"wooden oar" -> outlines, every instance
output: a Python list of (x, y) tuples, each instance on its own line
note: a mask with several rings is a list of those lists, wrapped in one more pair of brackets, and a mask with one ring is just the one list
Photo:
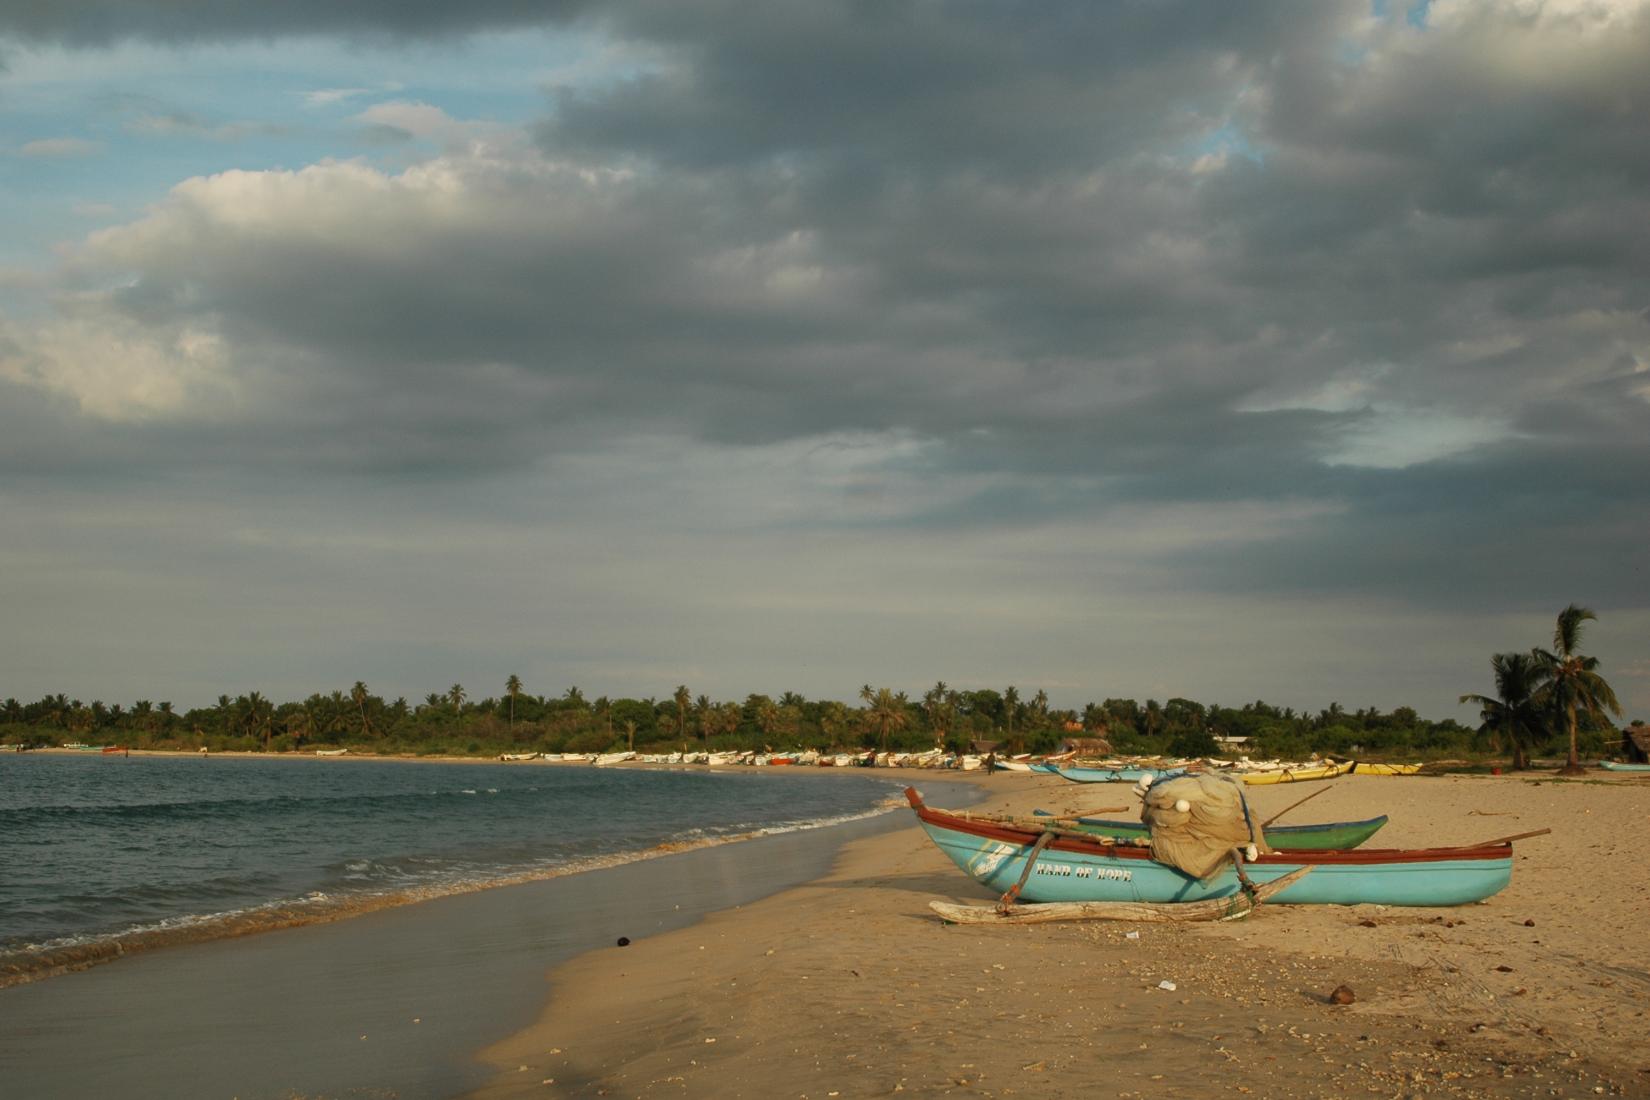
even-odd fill
[(1461, 849), (1487, 847), (1510, 843), (1515, 841), (1549, 834), (1553, 831), (1549, 828), (1540, 829), (1502, 837), (1476, 844), (1453, 846), (1454, 848)]
[(1256, 887), (1252, 895), (1245, 890), (1228, 897), (1180, 903), (1116, 902), (1088, 902), (1011, 904), (1001, 911), (997, 906), (966, 905), (937, 901), (930, 902), (930, 907), (948, 924), (1029, 924), (1076, 920), (1111, 920), (1135, 922), (1211, 922), (1243, 919), (1263, 901), (1279, 893), (1311, 871), (1313, 867), (1303, 866), (1285, 875)]
[(1308, 801), (1327, 791), (1330, 787), (1326, 786), (1317, 790), (1280, 811), (1262, 823), (1261, 828), (1263, 829), (1272, 824), (1287, 813)]

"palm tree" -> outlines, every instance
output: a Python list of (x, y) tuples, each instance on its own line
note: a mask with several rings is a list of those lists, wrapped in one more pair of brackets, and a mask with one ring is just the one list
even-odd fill
[(678, 722), (678, 736), (685, 744), (686, 732), (687, 712), (692, 696), (686, 685), (679, 685), (674, 693), (673, 698), (677, 708)]
[(509, 723), (513, 728), (515, 704), (517, 697), (522, 689), (522, 682), (518, 675), (512, 674), (507, 679), (506, 688), (510, 700), (509, 717)]
[(710, 717), (716, 706), (707, 695), (700, 694), (696, 699), (694, 704), (699, 727), (699, 735), (702, 743), (708, 739), (707, 721), (714, 721)]
[(1493, 748), (1511, 750), (1513, 770), (1522, 770), (1530, 767), (1530, 750), (1541, 740), (1545, 730), (1540, 710), (1534, 697), (1543, 673), (1533, 654), (1514, 652), (1493, 655), (1491, 661), (1497, 697), (1474, 694), (1461, 695), (1460, 703), (1473, 703), (1481, 707), (1479, 731)]
[(1015, 716), (1019, 706), (1019, 692), (1011, 685), (1005, 689), (1002, 697), (1007, 739), (1012, 742)]
[(456, 683), (447, 690), (446, 699), (452, 706), (456, 717), (460, 714), (462, 705), (467, 697), (465, 690), (461, 684)]
[(272, 734), (273, 707), (269, 700), (254, 690), (242, 699), (247, 733), (255, 737), (261, 728), (263, 736), (264, 751), (269, 753)]
[(903, 692), (897, 695), (887, 688), (876, 689), (866, 715), (870, 726), (878, 732), (881, 751), (887, 752), (889, 734), (905, 728), (909, 720)]
[(1583, 622), (1598, 619), (1593, 611), (1572, 603), (1558, 614), (1553, 641), (1554, 651), (1535, 649), (1531, 655), (1540, 668), (1540, 684), (1536, 700), (1550, 707), (1553, 713), (1564, 717), (1568, 734), (1568, 758), (1558, 774), (1585, 774), (1579, 762), (1577, 739), (1577, 709), (1584, 709), (1598, 722), (1605, 723), (1604, 710), (1620, 716), (1622, 711), (1611, 686), (1597, 673), (1598, 659), (1577, 653)]
[(934, 735), (936, 747), (943, 744), (951, 726), (954, 709), (948, 701), (949, 690), (944, 681), (937, 681), (933, 688), (924, 694), (922, 707), (930, 728)]
[(355, 704), (359, 713), (361, 728), (361, 734), (364, 740), (370, 735), (371, 729), (365, 705), (370, 694), (366, 685), (361, 681), (356, 681), (352, 687), (351, 698)]

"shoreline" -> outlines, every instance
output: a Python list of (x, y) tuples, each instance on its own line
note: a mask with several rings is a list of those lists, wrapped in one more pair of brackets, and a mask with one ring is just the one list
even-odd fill
[[(155, 925), (37, 944), (22, 949), (0, 952), (0, 990), (56, 978), (159, 950), (235, 939), (356, 919), (376, 913), (486, 891), (571, 877), (704, 849), (741, 844), (775, 834), (765, 828), (737, 834), (667, 841), (633, 851), (582, 859), (573, 863), (477, 881), (460, 881), (393, 892), (278, 899), (245, 909), (172, 918)], [(896, 813), (902, 804), (894, 792), (884, 802), (859, 814), (815, 822), (786, 831), (813, 832)], [(865, 777), (893, 779), (888, 770), (817, 768), (799, 772), (809, 776), (837, 772)], [(407, 762), (497, 764), (498, 760), (462, 758), (429, 759), (413, 757)], [(698, 770), (690, 765), (637, 764), (634, 770), (657, 771)], [(756, 778), (768, 769), (728, 768), (715, 771)], [(140, 752), (139, 756), (192, 757), (189, 752)], [(514, 764), (593, 766), (561, 761), (521, 761)], [(945, 782), (967, 782), (971, 772), (944, 775)], [(76, 750), (41, 750), (71, 757), (90, 755)], [(238, 759), (265, 759), (265, 753), (240, 753)], [(397, 758), (359, 756), (357, 760), (387, 761)], [(350, 757), (303, 757), (328, 761)], [(786, 769), (781, 775), (799, 775), (796, 769)]]
[[(540, 1096), (853, 1096), (898, 1093), (1149, 1097), (1192, 1090), (1261, 1095), (1629, 1096), (1650, 1094), (1650, 1059), (1641, 1053), (1650, 985), (1634, 933), (1650, 918), (1650, 875), (1633, 849), (1633, 835), (1650, 823), (1650, 784), (1600, 777), (1576, 781), (1544, 776), (1346, 777), (1298, 820), (1339, 820), (1390, 812), (1394, 822), (1372, 844), (1394, 848), (1469, 843), (1522, 826), (1549, 825), (1555, 834), (1516, 846), (1513, 884), (1484, 903), (1445, 909), (1274, 905), (1232, 925), (1074, 924), (989, 928), (946, 927), (925, 908), (928, 899), (988, 901), (913, 825), (845, 845), (827, 875), (759, 902), (620, 950), (599, 948), (550, 972), (539, 1016), (531, 1026), (477, 1053), (495, 1075), (471, 1100)], [(982, 783), (990, 812), (1122, 801), (1126, 786), (1110, 794), (1001, 773)], [(1273, 814), (1300, 796), (1300, 786), (1250, 789), (1258, 810)], [(1341, 983), (1357, 991), (1354, 1005), (1330, 1006), (1326, 995)]]
[[(140, 953), (115, 966), (98, 967), (0, 991), (8, 1018), (30, 1021), (28, 1028), (0, 1030), (0, 1074), (23, 1095), (156, 1097), (237, 1095), (245, 1099), (357, 1095), (437, 1098), (461, 1095), (487, 1080), (472, 1052), (531, 1021), (539, 1005), (542, 974), (550, 967), (626, 936), (640, 943), (719, 910), (736, 909), (824, 873), (841, 843), (889, 831), (896, 818), (883, 814), (827, 828), (773, 834), (620, 866), (383, 910), (354, 919)], [(966, 803), (975, 794), (969, 785), (948, 783), (950, 804)]]

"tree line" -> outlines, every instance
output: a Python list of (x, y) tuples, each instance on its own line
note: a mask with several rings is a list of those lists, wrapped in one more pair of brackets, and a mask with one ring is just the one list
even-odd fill
[(460, 683), (414, 701), (377, 695), (366, 683), (282, 703), (253, 691), (180, 712), (168, 701), (137, 700), (129, 706), (50, 695), (29, 704), (9, 698), (0, 704), (0, 743), (38, 747), (70, 740), (149, 748), (289, 752), (342, 746), (364, 752), (490, 754), (521, 751), (598, 752), (627, 747), (645, 751), (783, 748), (921, 750), (936, 747), (965, 751), (974, 741), (997, 741), (1005, 752), (1053, 752), (1071, 737), (1102, 738), (1116, 753), (1206, 757), (1222, 751), (1221, 739), (1247, 739), (1226, 754), (1302, 759), (1313, 753), (1338, 756), (1462, 756), (1485, 750), (1510, 751), (1520, 768), (1539, 752), (1601, 748), (1612, 736), (1605, 710), (1620, 711), (1593, 658), (1578, 654), (1580, 623), (1596, 616), (1573, 606), (1561, 614), (1553, 651), (1496, 655), (1492, 662), (1498, 696), (1464, 695), (1461, 702), (1480, 704), (1480, 726), (1424, 719), (1411, 707), (1346, 709), (1337, 702), (1313, 713), (1256, 701), (1232, 707), (1175, 697), (1165, 700), (1111, 697), (1073, 709), (1053, 708), (1044, 690), (1025, 694), (1016, 687), (958, 690), (941, 681), (917, 698), (891, 688), (863, 685), (856, 704), (787, 692), (719, 701), (680, 684), (668, 697), (589, 698), (576, 685), (552, 696), (531, 693), (517, 674), (506, 677), (498, 694), (477, 698)]

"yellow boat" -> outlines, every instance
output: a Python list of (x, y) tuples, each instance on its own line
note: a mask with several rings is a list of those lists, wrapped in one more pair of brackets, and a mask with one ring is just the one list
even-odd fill
[(1358, 762), (1354, 769), (1355, 773), (1361, 775), (1374, 775), (1393, 776), (1418, 774), (1424, 765), (1419, 763), (1398, 764), (1384, 763)]
[(1242, 779), (1246, 785), (1263, 785), (1334, 778), (1348, 773), (1354, 768), (1356, 762), (1350, 761), (1342, 763), (1327, 762), (1323, 764), (1269, 771), (1243, 774)]

